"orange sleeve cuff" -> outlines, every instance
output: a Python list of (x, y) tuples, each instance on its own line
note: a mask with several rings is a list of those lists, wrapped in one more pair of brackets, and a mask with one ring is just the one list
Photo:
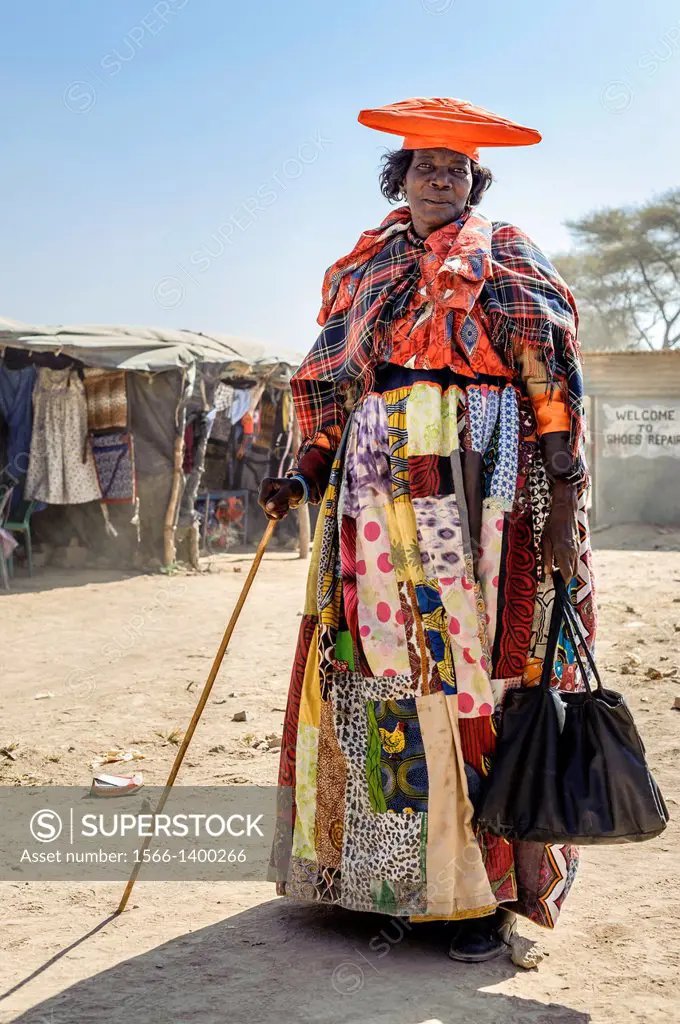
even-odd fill
[(569, 411), (561, 394), (556, 389), (551, 397), (549, 393), (545, 393), (531, 396), (532, 403), (537, 423), (537, 432), (539, 436), (549, 432), (570, 431), (571, 427), (571, 421)]

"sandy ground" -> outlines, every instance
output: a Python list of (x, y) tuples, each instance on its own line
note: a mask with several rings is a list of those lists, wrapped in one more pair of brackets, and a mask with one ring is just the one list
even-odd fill
[[(662, 837), (647, 844), (585, 850), (579, 877), (555, 933), (546, 933), (522, 921), (522, 934), (539, 938), (549, 955), (537, 971), (521, 972), (506, 958), (478, 967), (456, 964), (446, 958), (446, 927), (432, 925), (402, 934), (389, 930), (390, 954), (371, 940), (390, 925), (387, 918), (302, 906), (277, 898), (267, 883), (138, 883), (128, 913), (110, 919), (121, 893), (120, 885), (0, 882), (0, 985), (0, 1021), (32, 1024), (230, 1022), (346, 1022), (559, 1024), (679, 1021), (680, 913), (678, 824), (674, 821)], [(43, 569), (34, 583), (18, 580), (13, 594), (0, 596), (2, 709), (0, 747), (15, 743), (14, 760), (0, 754), (0, 784), (90, 783), (92, 759), (112, 747), (139, 748), (145, 759), (137, 763), (147, 783), (162, 784), (176, 749), (168, 736), (186, 725), (248, 566), (250, 556), (224, 556), (201, 575), (56, 574)], [(623, 531), (596, 535), (601, 622), (598, 660), (610, 685), (626, 693), (674, 819), (679, 815), (680, 712), (670, 709), (680, 690), (680, 537), (668, 531)], [(279, 751), (251, 745), (281, 729), (289, 669), (302, 604), (306, 564), (291, 554), (273, 554), (265, 560), (180, 777), (185, 783), (272, 783)], [(247, 708), (248, 722), (233, 724), (232, 714)]]

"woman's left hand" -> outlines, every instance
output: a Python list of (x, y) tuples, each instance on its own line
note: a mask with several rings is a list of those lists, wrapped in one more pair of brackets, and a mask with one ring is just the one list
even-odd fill
[(577, 490), (574, 484), (558, 479), (553, 481), (551, 510), (544, 530), (543, 543), (544, 565), (546, 573), (551, 573), (555, 562), (566, 584), (576, 575), (578, 565), (579, 535), (577, 519)]

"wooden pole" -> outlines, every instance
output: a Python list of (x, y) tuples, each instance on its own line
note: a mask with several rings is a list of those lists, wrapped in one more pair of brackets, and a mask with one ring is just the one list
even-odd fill
[(174, 451), (172, 486), (164, 521), (164, 565), (169, 566), (176, 561), (175, 536), (175, 526), (182, 482), (182, 466), (184, 454), (184, 437), (183, 431), (175, 438)]
[(189, 539), (189, 553), (190, 563), (195, 570), (200, 570), (199, 549), (199, 537), (198, 524), (192, 523), (189, 529), (188, 537)]
[(184, 483), (183, 468), (185, 445), (184, 439), (186, 423), (187, 380), (191, 381), (191, 387), (193, 387), (193, 376), (188, 378), (187, 371), (183, 369), (181, 378), (180, 395), (175, 412), (175, 422), (176, 432), (173, 456), (173, 471), (171, 491), (165, 515), (163, 540), (164, 548), (164, 564), (169, 567), (176, 562), (175, 533), (179, 506)]
[(209, 497), (210, 493), (207, 489), (205, 493), (204, 512), (204, 516), (202, 524), (202, 549), (204, 553), (208, 553), (207, 545), (208, 525), (210, 505)]
[[(205, 423), (202, 423), (201, 438), (193, 453), (192, 467), (186, 478), (184, 490), (180, 500), (180, 510), (183, 508), (192, 513), (192, 521), (187, 532), (190, 563), (195, 570), (200, 571), (200, 535), (198, 526), (195, 520), (195, 508), (200, 486), (201, 480), (205, 472), (205, 460), (208, 441), (208, 431)], [(200, 384), (200, 392), (202, 399), (202, 412), (204, 416), (209, 412), (211, 405), (207, 398), (205, 377), (201, 377)]]
[[(195, 710), (177, 753), (164, 789), (159, 799), (154, 815), (161, 814), (167, 800), (210, 694), (238, 619), (276, 524), (276, 520), (269, 520), (233, 612), (230, 618)], [(139, 850), (139, 857), (134, 867), (115, 914), (123, 913), (142, 865), (144, 851), (150, 847), (153, 836), (148, 835)]]
[[(309, 510), (307, 505), (302, 505), (297, 509), (298, 527), (299, 557), (302, 559), (308, 559), (309, 554), (311, 534)], [(293, 413), (292, 449), (296, 456), (301, 444), (301, 432), (299, 422), (294, 411)]]

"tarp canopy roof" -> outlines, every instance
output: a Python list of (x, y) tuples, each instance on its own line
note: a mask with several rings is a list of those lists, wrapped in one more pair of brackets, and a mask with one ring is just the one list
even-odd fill
[(279, 358), (267, 352), (264, 344), (234, 336), (190, 331), (118, 325), (86, 325), (38, 326), (0, 318), (0, 344), (30, 351), (61, 353), (80, 360), (88, 366), (146, 372), (155, 372), (188, 367), (197, 363), (217, 364), (233, 375), (268, 372), (277, 367), (292, 365), (288, 358)]

